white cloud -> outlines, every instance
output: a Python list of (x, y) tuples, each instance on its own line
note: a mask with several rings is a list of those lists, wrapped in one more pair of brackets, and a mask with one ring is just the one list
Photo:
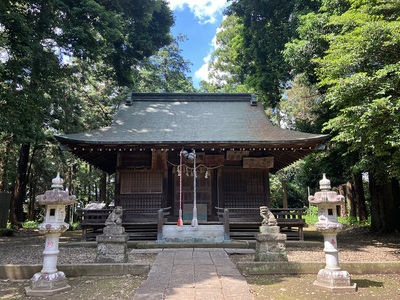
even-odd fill
[(199, 21), (199, 22), (203, 24), (208, 23), (215, 23), (217, 20), (217, 15), (222, 13), (223, 9), (227, 6), (227, 0), (215, 0), (209, 1), (211, 0), (169, 0), (169, 5), (172, 10), (182, 10), (187, 6), (190, 10)]
[[(212, 52), (214, 52), (217, 47), (216, 39), (216, 35), (214, 35), (210, 44), (210, 48), (208, 53), (206, 57), (203, 58), (203, 60), (204, 64), (194, 73), (195, 78), (209, 82), (210, 82), (210, 79), (208, 77), (209, 69), (209, 65), (211, 61), (211, 56)], [(218, 27), (216, 33), (218, 33), (220, 29)]]
[(211, 61), (211, 55), (219, 46), (216, 39), (216, 35), (222, 30), (220, 26), (216, 29), (216, 33), (212, 39), (210, 46), (209, 52), (206, 57), (203, 58), (204, 63), (194, 74), (195, 78), (206, 81), (207, 82), (212, 82), (208, 76), (209, 72), (209, 65)]
[(203, 80), (208, 82), (209, 80), (208, 76), (209, 70), (208, 71), (210, 59), (210, 55), (206, 56), (208, 57), (203, 58), (204, 63), (194, 74), (195, 78), (198, 78), (200, 81)]

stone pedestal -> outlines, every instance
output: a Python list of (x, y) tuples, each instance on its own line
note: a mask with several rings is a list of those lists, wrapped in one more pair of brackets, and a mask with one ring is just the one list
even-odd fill
[(256, 246), (255, 261), (266, 261), (275, 262), (288, 261), (286, 251), (286, 235), (280, 233), (280, 226), (260, 226), (260, 233), (255, 234), (256, 242)]
[(103, 234), (96, 237), (97, 245), (97, 253), (95, 262), (104, 263), (125, 263), (128, 261), (127, 246), (127, 242), (129, 238), (125, 232), (124, 227), (116, 225), (111, 225), (113, 226), (108, 226), (103, 229)]
[(351, 278), (350, 274), (346, 271), (339, 268), (338, 270), (331, 270), (326, 268), (322, 269), (318, 272), (317, 279), (313, 282), (314, 286), (333, 292), (341, 293), (346, 292), (353, 292), (357, 291), (357, 285), (351, 283)]
[[(59, 251), (58, 247), (59, 243), (60, 232), (47, 233), (46, 236), (45, 249), (43, 253), (43, 267), (41, 272), (34, 274), (30, 281), (30, 286), (25, 288), (26, 296), (32, 296), (43, 297), (52, 295), (71, 289), (71, 286), (68, 285), (66, 275), (62, 271), (58, 271), (56, 267), (58, 258)], [(66, 227), (69, 225), (65, 223)]]
[(351, 283), (351, 278), (350, 274), (346, 271), (341, 269), (339, 265), (338, 253), (337, 246), (337, 231), (340, 231), (342, 226), (338, 223), (327, 224), (317, 223), (316, 226), (318, 230), (322, 232), (324, 237), (324, 249), (326, 260), (326, 266), (318, 272), (317, 278), (313, 283), (316, 287), (331, 291), (332, 292), (342, 293), (345, 292), (353, 292), (357, 291), (357, 285)]
[(67, 278), (62, 271), (57, 271), (52, 273), (37, 273), (31, 278), (30, 282), (30, 286), (25, 288), (26, 294), (27, 296), (31, 296), (42, 297), (49, 296), (71, 289), (67, 282)]

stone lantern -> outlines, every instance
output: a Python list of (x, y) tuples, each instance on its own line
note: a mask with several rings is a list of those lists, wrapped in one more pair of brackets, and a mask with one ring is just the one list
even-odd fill
[(46, 296), (55, 294), (72, 288), (67, 283), (67, 279), (63, 271), (57, 271), (57, 261), (59, 252), (58, 247), (60, 234), (69, 228), (69, 224), (64, 222), (65, 216), (65, 206), (76, 203), (76, 197), (63, 190), (63, 182), (58, 173), (56, 178), (52, 179), (52, 190), (48, 190), (44, 194), (36, 196), (37, 204), (45, 206), (46, 212), (44, 222), (38, 225), (39, 232), (45, 234), (45, 249), (43, 253), (43, 267), (41, 271), (33, 276), (30, 281), (30, 286), (25, 289), (28, 296)]
[(315, 225), (316, 229), (322, 233), (324, 238), (324, 249), (326, 260), (326, 264), (325, 268), (320, 270), (314, 283), (314, 285), (328, 290), (334, 292), (353, 292), (357, 290), (356, 284), (352, 285), (350, 275), (347, 271), (342, 270), (339, 266), (336, 234), (342, 230), (342, 224), (338, 222), (337, 206), (344, 203), (344, 196), (336, 194), (338, 193), (331, 190), (330, 180), (326, 179), (326, 174), (323, 174), (323, 178), (320, 182), (320, 191), (315, 193), (315, 195), (308, 198), (310, 204), (318, 206), (318, 221)]

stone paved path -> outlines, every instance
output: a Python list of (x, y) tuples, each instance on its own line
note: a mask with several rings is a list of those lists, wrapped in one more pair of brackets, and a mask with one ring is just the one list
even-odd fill
[(190, 248), (186, 249), (165, 249), (158, 254), (157, 258), (150, 271), (147, 279), (138, 289), (133, 300), (159, 300), (163, 299), (174, 300), (252, 300), (253, 296), (250, 292), (249, 287), (245, 279), (239, 272), (228, 256), (224, 249), (209, 249)]

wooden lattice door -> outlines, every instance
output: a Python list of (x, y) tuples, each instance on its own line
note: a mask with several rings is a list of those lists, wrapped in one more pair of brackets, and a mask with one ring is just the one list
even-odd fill
[[(206, 206), (207, 216), (211, 216), (212, 209), (211, 196), (211, 176), (205, 176), (205, 173), (198, 173), (196, 180), (196, 203), (200, 206)], [(189, 205), (193, 204), (194, 198), (194, 179), (193, 174), (189, 173), (183, 173), (182, 180), (182, 205), (189, 204)], [(174, 213), (176, 217), (178, 214), (180, 203), (180, 178), (176, 172), (175, 175), (175, 180)]]

